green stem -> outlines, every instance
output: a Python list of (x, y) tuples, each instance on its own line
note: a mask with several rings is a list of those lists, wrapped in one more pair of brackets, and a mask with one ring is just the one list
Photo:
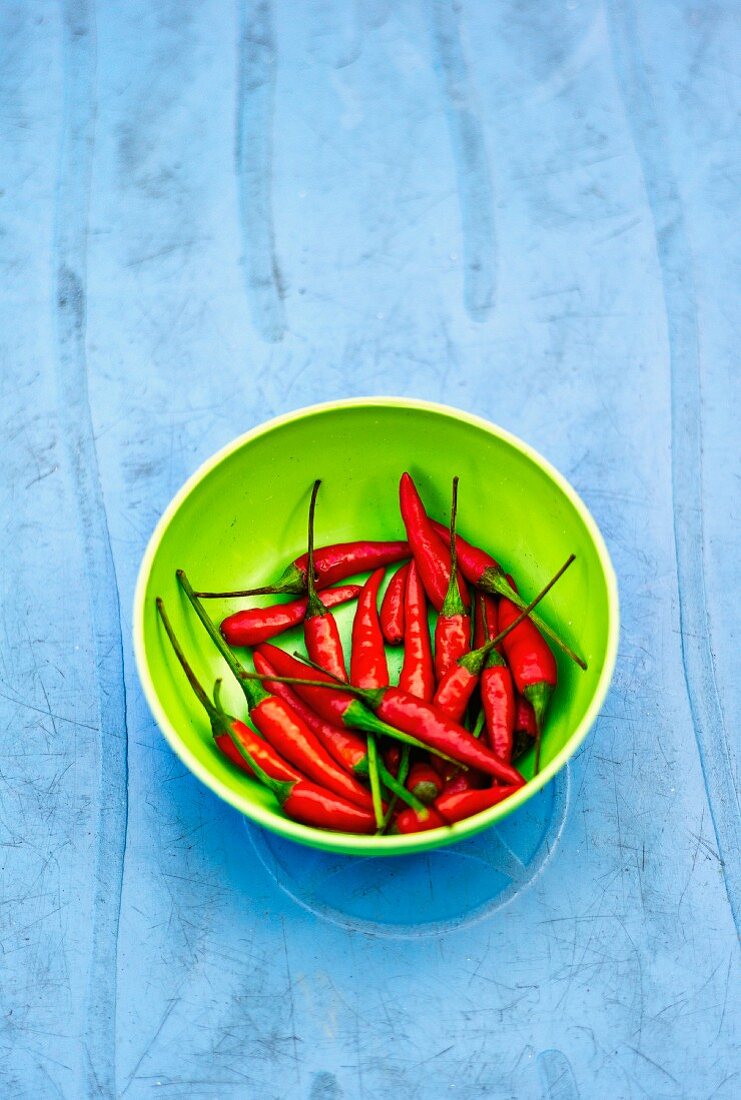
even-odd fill
[(485, 721), (485, 710), (482, 708), (479, 713), (477, 720), (472, 731), (472, 736), (478, 739), (482, 733)]
[(450, 527), (450, 551), (451, 567), (449, 583), (440, 614), (446, 618), (466, 614), (466, 608), (460, 593), (458, 581), (457, 552), (456, 527), (458, 485), (459, 479), (456, 475), (453, 479)]
[(521, 613), (504, 629), (478, 649), (470, 652), (459, 659), (459, 663), (473, 674), (479, 673), (484, 661), (497, 645), (526, 618), (530, 617), (532, 611), (540, 602), (576, 559), (573, 552), (565, 562), (529, 604), (523, 606)]
[(277, 594), (284, 594), (293, 590), (276, 585), (270, 585), (248, 589), (225, 591), (194, 591), (194, 595), (200, 599), (218, 599), (243, 598), (260, 595)]
[(219, 718), (219, 711), (207, 694), (205, 690), (193, 671), (175, 634), (161, 598), (157, 596), (156, 601), (157, 610), (175, 654), (192, 689), (206, 711), (212, 723)]
[(179, 583), (204, 627), (243, 690), (249, 710), (268, 696), (269, 692), (260, 685), (256, 685), (247, 680), (244, 675), (246, 670), (225, 640), (208, 614), (194, 591), (184, 570), (178, 568), (176, 575)]
[[(403, 788), (409, 773), (410, 763), (410, 746), (404, 745), (402, 749), (396, 780)], [(387, 830), (399, 799), (398, 795), (395, 793), (390, 801), (384, 822), (382, 833)]]
[[(301, 677), (281, 676), (271, 673), (262, 674), (245, 670), (242, 674), (245, 679), (265, 681), (271, 681), (342, 691), (349, 693), (371, 705), (379, 705), (381, 700), (375, 699), (378, 689), (362, 689), (339, 681), (335, 683), (329, 683), (325, 681), (309, 680)], [(305, 663), (309, 663), (308, 659), (304, 659)]]
[(423, 802), (411, 792), (395, 777), (386, 769), (385, 765), (381, 762), (380, 766), (381, 776), (385, 786), (387, 786), (397, 798), (403, 801), (417, 812), (423, 812), (426, 808)]
[(309, 619), (326, 613), (325, 606), (319, 597), (316, 590), (314, 554), (314, 521), (316, 505), (316, 500), (321, 481), (317, 479), (313, 484), (309, 508), (308, 527), (307, 581), (307, 608), (305, 618)]
[(523, 694), (533, 706), (536, 722), (536, 732), (535, 755), (534, 774), (538, 773), (540, 766), (542, 731), (545, 715), (553, 690), (553, 686), (542, 681), (525, 687)]
[(368, 734), (367, 742), (368, 768), (374, 814), (377, 828), (382, 829), (384, 817), (380, 784), (379, 765), (376, 740), (374, 735)]
[[(526, 608), (525, 600), (513, 589), (501, 568), (490, 566), (482, 575), (478, 583), (479, 587), (488, 592), (504, 596), (520, 608)], [(540, 616), (533, 614), (531, 617), (536, 626), (549, 638), (572, 660), (583, 670), (587, 669), (587, 663), (570, 648), (560, 637)]]
[(343, 717), (343, 721), (350, 727), (364, 732), (388, 737), (400, 742), (407, 746), (416, 748), (431, 753), (452, 764), (463, 767), (459, 762), (444, 753), (432, 748), (411, 735), (398, 730), (379, 719), (373, 712), (366, 709), (360, 701), (356, 699), (350, 706)]

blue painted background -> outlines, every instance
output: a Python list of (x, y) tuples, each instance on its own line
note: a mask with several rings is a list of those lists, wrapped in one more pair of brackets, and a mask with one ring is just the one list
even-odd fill
[[(740, 403), (737, 379), (739, 6), (730, 0), (444, 0), (21, 0), (0, 5), (0, 345), (2, 349), (2, 627), (0, 655), (0, 1094), (10, 1097), (298, 1097), (319, 1100), (393, 1096), (562, 1100), (737, 1097), (741, 891), (737, 770), (739, 601), (736, 597)], [(269, 416), (319, 400), (363, 394), (413, 394), (479, 412), (529, 440), (574, 482), (604, 530), (620, 579), (624, 623), (616, 680), (597, 726), (535, 820), (519, 830), (534, 846), (514, 860), (518, 831), (499, 834), (459, 857), (350, 871), (265, 842), (186, 773), (155, 728), (139, 691), (130, 644), (130, 609), (137, 566), (156, 519), (184, 478), (219, 446)]]

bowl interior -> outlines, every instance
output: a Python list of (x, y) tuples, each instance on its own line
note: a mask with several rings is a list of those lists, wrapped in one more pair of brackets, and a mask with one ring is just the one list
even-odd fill
[[(560, 477), (522, 444), (482, 421), (454, 411), (400, 401), (339, 404), (298, 413), (251, 432), (205, 465), (177, 496), (156, 529), (142, 566), (135, 607), (135, 647), (142, 681), (152, 710), (175, 751), (213, 790), (261, 824), (294, 839), (334, 851), (381, 854), (418, 851), (462, 838), (510, 812), (539, 789), (570, 756), (592, 723), (608, 685), (615, 657), (617, 613), (614, 577), (603, 542), (583, 505)], [(168, 647), (153, 604), (160, 594), (198, 674), (209, 687), (217, 675), (224, 675), (225, 697), (231, 711), (243, 716), (243, 697), (178, 590), (174, 570), (184, 567), (195, 586), (218, 590), (271, 582), (305, 548), (307, 507), (312, 480), (322, 478), (317, 510), (317, 544), (366, 537), (380, 539), (404, 537), (398, 506), (398, 479), (406, 468), (414, 477), (432, 516), (447, 519), (452, 475), (460, 475), (458, 529), (463, 536), (489, 550), (515, 576), (524, 596), (533, 596), (572, 551), (578, 559), (544, 601), (542, 614), (589, 662), (584, 673), (559, 654), (559, 685), (553, 697), (544, 734), (541, 773), (510, 801), (449, 829), (402, 837), (349, 837), (306, 827), (283, 818), (270, 794), (231, 767), (214, 746), (208, 723)], [(355, 604), (336, 612), (346, 640), (349, 634)], [(245, 602), (210, 601), (216, 619)], [(290, 648), (300, 646), (300, 630), (276, 640)], [(521, 767), (526, 777), (532, 776), (532, 752)], [(395, 652), (391, 664), (397, 668), (401, 654)]]

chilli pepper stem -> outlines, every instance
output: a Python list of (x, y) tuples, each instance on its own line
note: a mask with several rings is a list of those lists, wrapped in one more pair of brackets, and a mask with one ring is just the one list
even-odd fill
[(481, 735), (485, 720), (485, 713), (482, 707), (472, 731), (472, 735), (478, 739)]
[(220, 713), (197, 678), (175, 634), (161, 597), (156, 597), (156, 604), (157, 610), (176, 656), (195, 694), (212, 720), (218, 717)]
[(529, 617), (531, 612), (540, 602), (575, 560), (576, 555), (572, 553), (559, 569), (528, 605), (524, 607), (515, 620), (486, 643), (478, 652), (488, 654), (513, 630), (525, 619)]
[(403, 801), (413, 809), (418, 812), (424, 812), (426, 807), (420, 800), (391, 774), (381, 761), (379, 765), (380, 769), (381, 778), (384, 784), (395, 796)]
[(245, 693), (249, 707), (257, 705), (268, 693), (262, 688), (257, 696), (248, 686), (243, 676), (245, 669), (206, 612), (197, 595), (194, 591), (183, 569), (177, 569), (176, 574), (178, 582), (210, 637)]
[(326, 609), (317, 594), (315, 573), (314, 550), (314, 521), (317, 495), (322, 481), (318, 479), (313, 482), (310, 501), (308, 519), (308, 528), (307, 551), (308, 555), (307, 570), (307, 605), (306, 618), (324, 614)]
[(283, 594), (286, 590), (274, 585), (265, 586), (248, 589), (215, 592), (209, 591), (194, 591), (193, 595), (200, 599), (214, 599), (243, 598), (260, 595), (277, 594)]
[[(501, 569), (495, 570), (491, 567), (486, 572), (491, 575), (489, 584), (482, 586), (482, 590), (503, 596), (521, 608), (525, 607), (524, 600), (508, 582), (505, 575)], [(587, 662), (572, 650), (552, 628), (538, 616), (533, 616), (533, 623), (573, 661), (583, 670), (587, 670)]]
[(448, 587), (440, 615), (450, 617), (467, 613), (461, 596), (458, 581), (457, 549), (456, 530), (458, 491), (459, 476), (455, 475), (452, 482), (452, 495), (450, 521), (450, 553), (451, 561), (450, 578)]
[(367, 734), (367, 743), (368, 770), (373, 808), (377, 829), (382, 829), (384, 820), (384, 816), (380, 786), (379, 765), (376, 740), (374, 734)]
[[(402, 749), (398, 772), (395, 780), (406, 790), (405, 784), (409, 772), (410, 760), (410, 745), (404, 744)], [(390, 801), (384, 821), (383, 832), (387, 830), (399, 799), (399, 795), (394, 793)]]

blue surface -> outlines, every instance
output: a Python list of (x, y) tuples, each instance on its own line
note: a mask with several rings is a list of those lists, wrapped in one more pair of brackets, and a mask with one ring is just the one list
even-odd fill
[[(737, 758), (739, 394), (733, 314), (738, 285), (738, 6), (727, 2), (473, 2), (132, 0), (26, 1), (0, 6), (0, 213), (3, 517), (0, 761), (0, 1094), (10, 1097), (304, 1097), (314, 1100), (383, 1096), (569, 1100), (738, 1096), (740, 874)], [(574, 482), (602, 526), (620, 578), (624, 628), (616, 680), (599, 722), (568, 771), (529, 814), (456, 854), (352, 868), (255, 834), (184, 771), (154, 726), (138, 687), (130, 643), (130, 608), (137, 565), (157, 517), (186, 476), (217, 447), (271, 415), (331, 397), (389, 393), (440, 400), (487, 416), (534, 444)]]

